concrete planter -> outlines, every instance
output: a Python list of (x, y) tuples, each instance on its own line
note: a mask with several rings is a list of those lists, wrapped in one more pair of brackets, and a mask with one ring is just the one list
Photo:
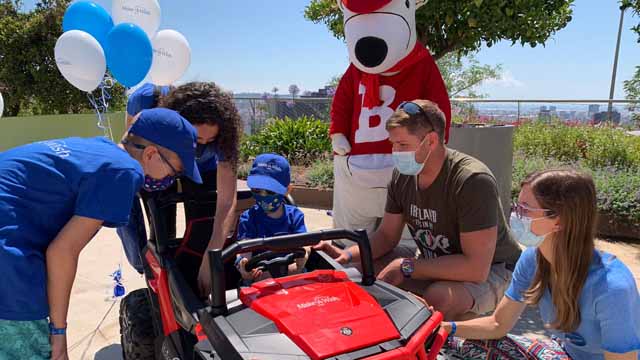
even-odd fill
[(316, 189), (299, 186), (294, 186), (292, 189), (291, 194), (298, 206), (319, 209), (331, 210), (333, 205), (333, 189)]
[(493, 173), (497, 181), (498, 188), (505, 215), (508, 219), (510, 211), (513, 158), (513, 144), (514, 126), (496, 126), (476, 125), (472, 125), (452, 126), (450, 130), (450, 138), (448, 147), (457, 150), (474, 157), (486, 164)]
[(626, 239), (636, 242), (640, 242), (640, 226), (626, 223), (612, 215), (604, 213), (600, 213), (599, 217), (598, 232), (599, 236), (607, 238)]

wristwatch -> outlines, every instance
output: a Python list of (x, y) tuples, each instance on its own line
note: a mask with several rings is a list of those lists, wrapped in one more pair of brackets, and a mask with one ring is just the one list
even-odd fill
[(415, 269), (414, 259), (410, 258), (404, 258), (402, 262), (401, 263), (401, 271), (403, 274), (405, 278), (411, 278), (413, 273)]

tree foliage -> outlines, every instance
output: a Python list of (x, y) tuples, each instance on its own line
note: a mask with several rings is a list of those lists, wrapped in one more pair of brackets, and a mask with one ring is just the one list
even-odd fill
[[(633, 77), (631, 79), (624, 81), (624, 90), (625, 90), (627, 99), (632, 100), (640, 100), (640, 66), (638, 66)], [(620, 5), (621, 9), (630, 10), (636, 15), (640, 15), (640, 0), (621, 0)], [(640, 24), (636, 24), (631, 29), (639, 35), (638, 42), (640, 44)], [(640, 127), (640, 114), (633, 114), (633, 119), (638, 127)], [(636, 111), (638, 107), (637, 105), (628, 106), (630, 111)]]
[[(39, 0), (33, 10), (28, 12), (21, 11), (23, 5), (21, 0), (0, 0), (0, 88), (5, 95), (6, 115), (35, 114), (75, 113), (89, 111), (91, 107), (85, 94), (68, 83), (59, 72), (55, 63), (54, 52), (55, 43), (62, 32), (62, 18), (70, 0)], [(118, 86), (112, 90), (111, 105), (113, 109), (122, 109), (125, 103), (124, 88)]]
[[(451, 51), (465, 55), (478, 51), (484, 43), (489, 47), (500, 41), (505, 40), (531, 46), (543, 45), (554, 33), (563, 28), (571, 21), (573, 0), (441, 0), (428, 2), (416, 12), (417, 31), (419, 40), (428, 47), (437, 60)], [(337, 5), (336, 0), (312, 0), (305, 10), (305, 17), (316, 23), (324, 23), (336, 37), (343, 38), (344, 32), (342, 14)]]
[(453, 53), (449, 53), (438, 60), (437, 63), (451, 98), (461, 97), (476, 98), (485, 96), (477, 92), (477, 89), (484, 81), (494, 79), (500, 79), (502, 72), (502, 65), (493, 66), (480, 64), (473, 54), (463, 57)]

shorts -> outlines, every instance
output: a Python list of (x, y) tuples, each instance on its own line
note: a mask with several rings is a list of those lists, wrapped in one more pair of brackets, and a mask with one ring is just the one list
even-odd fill
[(35, 321), (18, 321), (0, 320), (0, 360), (12, 360), (16, 359), (35, 360), (51, 359), (51, 348), (49, 338), (48, 320), (44, 319)]
[[(474, 301), (474, 305), (469, 311), (475, 314), (480, 315), (493, 311), (501, 300), (506, 290), (510, 284), (512, 276), (512, 271), (507, 268), (506, 264), (502, 263), (498, 263), (492, 265), (487, 281), (482, 283), (468, 282), (462, 282), (463, 286), (470, 294)], [(398, 258), (419, 258), (419, 251), (404, 245), (398, 245), (394, 250), (374, 262), (374, 266), (376, 274), (392, 261)], [(399, 287), (405, 290), (416, 294), (422, 296), (426, 290), (435, 281), (410, 279), (406, 279)]]

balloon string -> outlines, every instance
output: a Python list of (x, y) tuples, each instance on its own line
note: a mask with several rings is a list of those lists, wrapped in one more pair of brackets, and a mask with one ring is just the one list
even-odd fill
[(113, 134), (110, 121), (108, 114), (109, 104), (109, 100), (111, 99), (110, 90), (113, 86), (113, 81), (110, 77), (106, 76), (98, 87), (101, 96), (97, 97), (92, 93), (87, 94), (88, 99), (95, 111), (98, 119), (97, 126), (99, 128), (104, 132), (104, 136), (113, 141)]

